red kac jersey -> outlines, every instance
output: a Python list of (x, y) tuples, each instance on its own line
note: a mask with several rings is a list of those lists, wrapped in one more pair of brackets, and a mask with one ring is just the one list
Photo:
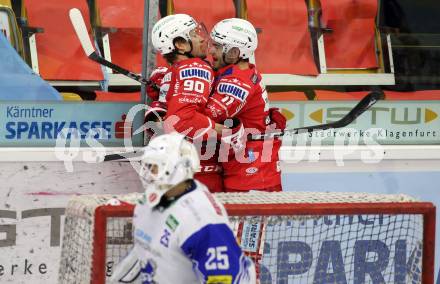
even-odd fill
[(215, 122), (204, 114), (204, 110), (213, 85), (214, 77), (214, 73), (210, 65), (200, 58), (191, 58), (179, 62), (170, 67), (163, 79), (164, 86), (169, 83), (166, 99), (168, 110), (165, 118), (164, 127), (166, 132), (177, 131), (193, 139), (194, 143), (201, 153), (201, 171), (196, 174), (196, 178), (206, 185), (211, 192), (219, 192), (223, 191), (223, 185), (221, 173), (221, 167), (218, 161), (217, 150), (212, 151), (212, 155), (203, 155), (206, 151), (206, 145), (203, 140), (210, 138), (216, 140), (217, 136), (214, 130), (215, 126)]
[[(230, 65), (218, 70), (213, 89), (213, 93), (209, 100), (205, 109), (205, 113), (218, 123), (222, 123), (227, 117), (238, 117), (248, 132), (253, 130), (263, 134), (267, 127), (271, 122), (269, 115), (269, 107), (268, 96), (264, 85), (261, 81), (262, 77), (256, 69), (254, 65), (250, 64), (250, 69), (241, 70), (237, 65)], [(276, 140), (272, 141), (249, 141), (247, 142), (245, 151), (240, 159), (231, 155), (227, 162), (222, 163), (224, 170), (224, 183), (226, 190), (236, 191), (245, 190), (271, 190), (274, 188), (280, 188), (281, 183), (280, 174), (278, 163), (278, 152), (281, 145), (281, 141)], [(220, 155), (224, 154), (220, 151)]]
[(214, 79), (214, 73), (208, 63), (199, 58), (190, 58), (179, 62), (170, 67), (171, 75), (171, 80), (166, 97), (168, 111), (166, 116), (165, 127), (166, 132), (175, 131), (182, 133), (191, 138), (196, 139), (204, 136), (207, 132), (215, 127), (214, 121), (204, 115), (204, 109), (209, 97)]

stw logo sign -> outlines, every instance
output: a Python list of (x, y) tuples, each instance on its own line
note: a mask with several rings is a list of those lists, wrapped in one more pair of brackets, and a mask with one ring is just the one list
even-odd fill
[[(369, 118), (371, 125), (379, 125), (384, 122), (388, 122), (393, 125), (407, 125), (429, 123), (437, 119), (439, 115), (434, 111), (432, 109), (420, 107), (413, 108), (407, 107), (373, 107), (361, 116)], [(309, 114), (309, 118), (319, 123), (327, 123), (339, 120), (352, 109), (348, 107), (331, 107), (333, 108), (319, 109)]]

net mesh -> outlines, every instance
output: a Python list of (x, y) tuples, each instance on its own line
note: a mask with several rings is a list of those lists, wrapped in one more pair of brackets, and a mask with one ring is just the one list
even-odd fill
[[(269, 214), (265, 216), (230, 216), (230, 220), (238, 240), (245, 253), (253, 258), (257, 264), (260, 283), (421, 283), (423, 236), (423, 215), (399, 213), (390, 215), (380, 214), (340, 215), (335, 207), (335, 213), (330, 215), (289, 215), (273, 216)], [(84, 196), (76, 197), (69, 202), (66, 213), (59, 278), (59, 283), (90, 283), (92, 270), (96, 266), (93, 262), (93, 249), (98, 246), (94, 243), (95, 211), (97, 207), (108, 204), (114, 204), (114, 198), (133, 204), (142, 197), (141, 193), (119, 196)], [(271, 204), (309, 204), (344, 203), (388, 203), (417, 202), (414, 198), (404, 195), (292, 192), (270, 193), (255, 192), (257, 193), (238, 193), (216, 194), (217, 198), (225, 204)], [(129, 251), (133, 243), (131, 218), (121, 217), (110, 217), (106, 221), (105, 270), (106, 278), (110, 276), (119, 259)]]
[[(305, 216), (305, 218), (292, 218), (292, 216), (270, 217), (255, 217), (250, 220), (246, 217), (231, 217), (233, 224), (247, 228), (241, 232), (241, 246), (259, 265), (260, 283), (421, 283), (421, 260), (423, 233), (423, 220), (421, 215), (359, 215), (355, 216), (333, 215), (327, 216)], [(263, 236), (259, 239), (260, 230), (264, 231)]]

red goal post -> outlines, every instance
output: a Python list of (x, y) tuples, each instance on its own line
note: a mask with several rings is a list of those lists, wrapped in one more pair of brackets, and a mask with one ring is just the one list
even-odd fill
[[(408, 278), (414, 283), (434, 283), (435, 211), (433, 204), (428, 202), (419, 202), (406, 195), (367, 194), (351, 193), (310, 193), (298, 192), (264, 193), (241, 193), (215, 194), (226, 207), (239, 242), (246, 253), (252, 257), (257, 264), (261, 283), (271, 283), (273, 279), (280, 283), (286, 283), (289, 277), (302, 283), (327, 280), (350, 283), (359, 277), (384, 279), (386, 283), (407, 283)], [(130, 221), (136, 201), (143, 197), (140, 193), (120, 196), (78, 196), (69, 203), (66, 214), (59, 279), (59, 283), (105, 283), (117, 262), (130, 248), (133, 240)], [(124, 202), (118, 205), (109, 205), (115, 198)], [(330, 263), (333, 271), (327, 270)]]

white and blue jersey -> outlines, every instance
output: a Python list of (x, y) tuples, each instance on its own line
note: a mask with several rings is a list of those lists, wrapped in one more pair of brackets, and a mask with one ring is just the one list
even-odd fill
[(135, 243), (134, 250), (141, 263), (141, 275), (142, 283), (153, 283), (157, 284), (174, 283), (238, 283), (242, 284), (255, 283), (255, 266), (249, 258), (245, 257), (237, 243), (229, 224), (227, 214), (222, 204), (218, 202), (203, 184), (194, 181), (190, 190), (166, 208), (152, 209), (147, 205), (137, 205), (134, 214), (134, 233)]

